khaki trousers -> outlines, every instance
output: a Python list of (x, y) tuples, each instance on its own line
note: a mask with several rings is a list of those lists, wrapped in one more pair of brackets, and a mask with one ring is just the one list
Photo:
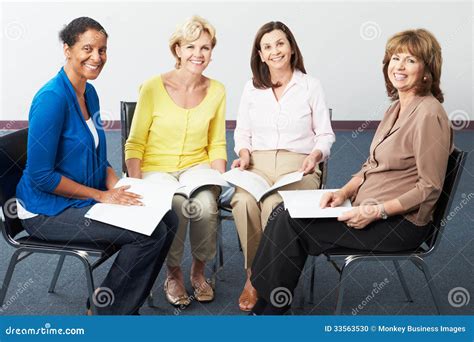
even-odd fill
[[(318, 189), (320, 185), (320, 181), (321, 171), (317, 168), (315, 172), (304, 176), (302, 180), (296, 183), (290, 184), (276, 190), (263, 198), (258, 203), (253, 196), (242, 188), (236, 187), (236, 190), (231, 201), (232, 211), (243, 251), (245, 260), (245, 268), (250, 268), (259, 245), (263, 230), (272, 211), (282, 200), (281, 196), (276, 192), (279, 190), (303, 190)], [(254, 172), (266, 179), (268, 183), (272, 185), (284, 175), (298, 170), (307, 156), (306, 154), (301, 154), (284, 150), (272, 150), (268, 151), (256, 151), (252, 152), (248, 171)]]
[[(216, 252), (216, 246), (218, 215), (218, 207), (217, 203), (221, 190), (219, 186), (210, 185), (200, 188), (194, 192), (191, 199), (187, 199), (185, 196), (177, 194), (173, 197), (172, 208), (178, 217), (179, 222), (176, 234), (167, 256), (167, 265), (171, 267), (181, 265), (188, 225), (190, 226), (189, 233), (191, 249), (191, 253), (194, 258), (205, 262), (213, 259)], [(210, 168), (209, 164), (200, 164), (189, 168), (171, 173), (157, 172), (149, 172), (143, 173), (143, 179), (158, 177), (172, 177), (177, 179), (184, 173), (190, 170), (195, 169)]]

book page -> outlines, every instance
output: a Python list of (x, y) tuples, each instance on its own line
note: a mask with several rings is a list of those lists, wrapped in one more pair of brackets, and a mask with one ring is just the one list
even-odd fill
[(184, 195), (189, 198), (195, 190), (203, 186), (208, 185), (217, 185), (225, 187), (229, 187), (230, 186), (223, 177), (219, 171), (212, 169), (196, 169), (187, 171), (181, 174), (179, 178), (179, 183), (183, 186), (176, 191), (176, 192)]
[(235, 168), (223, 174), (223, 177), (226, 181), (247, 191), (259, 202), (260, 199), (270, 187), (270, 185), (264, 178), (257, 174), (249, 171), (239, 169)]
[(127, 191), (133, 192), (142, 196), (141, 201), (145, 206), (130, 206), (114, 204), (100, 203), (95, 204), (85, 215), (85, 217), (142, 234), (150, 236), (164, 215), (171, 209), (172, 199), (174, 194), (179, 186), (177, 182), (164, 181), (161, 183), (151, 182), (147, 180), (132, 178), (123, 178), (116, 184), (115, 188), (126, 185), (132, 186)]
[(223, 174), (223, 176), (228, 182), (242, 188), (247, 191), (259, 202), (263, 196), (281, 187), (301, 180), (303, 176), (303, 172), (295, 172), (287, 174), (282, 177), (272, 186), (261, 176), (253, 172), (236, 168), (235, 168)]
[(339, 207), (321, 209), (319, 204), (324, 193), (336, 191), (338, 189), (325, 189), (323, 190), (307, 190), (285, 191), (279, 191), (279, 194), (283, 197), (285, 209), (287, 208), (292, 218), (335, 218), (352, 209), (351, 203), (348, 199)]
[(274, 190), (289, 184), (291, 184), (299, 181), (302, 180), (304, 172), (300, 172), (296, 171), (285, 175), (280, 178), (271, 188), (266, 191), (266, 193), (268, 193)]

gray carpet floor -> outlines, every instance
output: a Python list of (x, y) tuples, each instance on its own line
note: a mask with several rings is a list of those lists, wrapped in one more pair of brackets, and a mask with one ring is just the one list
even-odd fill
[[(81, 315), (85, 313), (86, 285), (82, 265), (71, 257), (66, 259), (55, 293), (49, 294), (47, 291), (58, 257), (46, 255), (32, 255), (17, 266), (4, 305), (0, 309), (0, 315)], [(436, 313), (434, 304), (422, 273), (413, 264), (401, 264), (414, 300), (411, 304), (406, 301), (394, 268), (390, 262), (361, 263), (352, 269), (343, 305), (343, 315), (431, 315)], [(439, 249), (426, 260), (431, 270), (441, 295), (442, 303), (450, 315), (466, 315), (474, 313), (472, 300), (466, 305), (457, 308), (449, 303), (448, 296), (451, 290), (461, 286), (470, 295), (474, 295), (473, 277), (474, 249), (473, 239), (474, 203), (468, 202), (452, 219), (446, 227)], [(216, 286), (216, 299), (206, 305), (195, 301), (185, 310), (175, 309), (166, 302), (163, 292), (165, 272), (161, 272), (154, 286), (155, 307), (144, 306), (140, 313), (144, 315), (242, 315), (237, 302), (245, 280), (242, 254), (239, 249), (234, 222), (224, 222), (223, 231), (225, 265)], [(309, 266), (304, 272), (295, 295), (293, 314), (305, 315), (330, 315), (334, 310), (339, 273), (322, 256), (316, 259), (315, 301), (309, 302)], [(328, 176), (328, 187), (335, 188), (342, 186), (366, 158), (373, 131), (367, 131), (356, 135), (351, 132), (337, 132), (337, 140), (332, 150)], [(474, 191), (474, 158), (469, 157), (453, 203), (453, 208), (460, 205), (461, 201)], [(118, 173), (121, 168), (121, 158), (120, 131), (107, 131), (109, 160)], [(462, 150), (470, 152), (474, 149), (474, 132), (456, 132), (455, 143)], [(0, 238), (0, 280), (4, 275), (13, 249)], [(100, 284), (113, 260), (109, 260), (98, 268), (95, 273), (96, 284)], [(188, 280), (191, 258), (187, 245), (183, 264), (185, 275)], [(229, 160), (234, 159), (232, 131), (227, 133)], [(374, 284), (386, 283), (383, 289), (372, 297)], [(191, 285), (187, 280), (187, 288), (191, 294)], [(355, 310), (360, 305), (362, 309)]]

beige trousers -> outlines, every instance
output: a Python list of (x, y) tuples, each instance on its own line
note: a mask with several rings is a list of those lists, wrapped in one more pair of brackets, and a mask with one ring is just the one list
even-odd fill
[[(245, 260), (245, 268), (250, 268), (256, 253), (265, 226), (272, 211), (282, 200), (281, 196), (276, 192), (279, 190), (299, 190), (318, 189), (320, 185), (320, 181), (321, 171), (317, 168), (315, 172), (304, 176), (302, 180), (296, 183), (290, 184), (276, 190), (263, 198), (258, 203), (252, 195), (243, 189), (237, 187), (235, 192), (231, 201), (232, 211), (243, 251)], [(273, 150), (269, 151), (256, 151), (252, 152), (248, 170), (256, 173), (266, 179), (268, 183), (272, 185), (284, 175), (298, 170), (307, 156), (306, 154), (301, 154), (284, 150)]]
[[(213, 259), (216, 252), (217, 225), (218, 221), (218, 207), (217, 203), (221, 190), (219, 186), (212, 185), (203, 187), (194, 192), (191, 199), (187, 199), (185, 196), (177, 194), (173, 197), (172, 207), (179, 219), (179, 225), (174, 239), (167, 256), (167, 265), (171, 267), (181, 265), (187, 233), (188, 223), (190, 227), (189, 233), (192, 257), (205, 262)], [(143, 179), (154, 177), (173, 177), (177, 179), (184, 173), (192, 169), (205, 168), (210, 168), (209, 164), (200, 164), (187, 169), (169, 173), (159, 172), (149, 172), (143, 173)]]

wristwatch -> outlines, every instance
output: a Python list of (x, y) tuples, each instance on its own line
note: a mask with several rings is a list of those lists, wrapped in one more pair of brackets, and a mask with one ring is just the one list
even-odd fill
[(380, 218), (384, 220), (385, 220), (389, 217), (388, 216), (386, 212), (383, 204), (382, 204), (379, 206), (380, 210)]

